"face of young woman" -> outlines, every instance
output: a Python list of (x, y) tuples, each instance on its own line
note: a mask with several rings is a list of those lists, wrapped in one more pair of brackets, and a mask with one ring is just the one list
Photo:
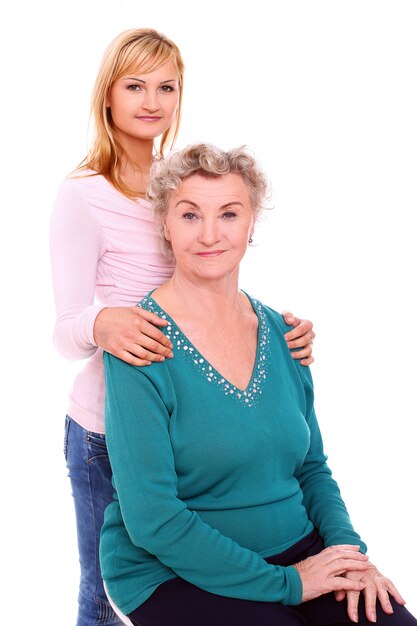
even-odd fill
[(161, 135), (171, 126), (179, 103), (179, 87), (178, 74), (173, 61), (169, 61), (150, 73), (134, 72), (119, 78), (112, 86), (106, 105), (110, 107), (113, 123), (120, 141), (125, 137), (129, 139), (152, 140)]
[(166, 238), (170, 241), (176, 260), (176, 270), (187, 276), (192, 280), (220, 280), (235, 273), (246, 250), (249, 238), (253, 235), (254, 221), (248, 188), (240, 175), (231, 173), (215, 178), (207, 178), (197, 174), (190, 176), (182, 181), (176, 194), (170, 197), (164, 228)]

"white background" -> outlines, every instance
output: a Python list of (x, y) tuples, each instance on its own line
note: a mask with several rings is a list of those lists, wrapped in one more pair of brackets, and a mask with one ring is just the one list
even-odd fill
[(218, 1), (77, 0), (72, 2), (17, 0), (2, 10), (0, 39), (2, 68), (0, 105), (3, 299), (2, 304), (2, 422), (0, 443), (2, 527), (2, 623), (74, 626), (78, 570), (72, 502), (62, 454), (63, 421), (75, 366), (60, 359), (50, 343), (55, 313), (50, 283), (48, 230), (51, 207), (60, 181), (86, 154), (90, 91), (101, 56), (110, 39), (126, 28), (146, 26), (158, 28), (179, 43), (187, 66), (183, 126), (177, 147), (203, 139), (227, 148), (247, 143), (259, 159), (273, 184), (275, 208), (262, 220), (242, 271), (242, 287), (279, 310), (288, 309), (313, 320), (316, 332), (314, 373), (318, 413), (331, 466), (339, 482), (354, 523), (367, 542), (372, 560), (395, 581), (417, 615), (415, 486), (416, 436), (416, 233), (413, 220), (417, 205), (417, 36), (417, 3), (400, 0)]

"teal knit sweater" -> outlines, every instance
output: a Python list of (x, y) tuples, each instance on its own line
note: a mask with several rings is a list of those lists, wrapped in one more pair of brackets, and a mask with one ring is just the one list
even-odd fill
[(164, 330), (174, 345), (175, 358), (140, 369), (105, 353), (106, 401), (106, 434), (116, 493), (114, 501), (107, 508), (101, 536), (100, 554), (103, 577), (111, 597), (124, 613), (130, 613), (145, 601), (161, 583), (178, 576), (210, 592), (230, 597), (295, 605), (302, 601), (301, 578), (295, 568), (268, 564), (264, 558), (285, 551), (316, 528), (327, 546), (337, 544), (359, 544), (364, 552), (367, 548), (353, 528), (338, 488), (327, 465), (313, 405), (313, 389), (310, 371), (292, 359), (283, 336), (287, 328), (280, 314), (252, 299), (252, 305), (259, 319), (257, 355), (251, 381), (245, 391), (238, 390), (210, 365), (169, 317), (149, 295), (139, 305), (168, 319), (169, 324)]

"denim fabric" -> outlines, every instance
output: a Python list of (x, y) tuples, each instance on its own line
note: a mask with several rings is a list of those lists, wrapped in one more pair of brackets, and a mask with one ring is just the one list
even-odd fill
[(104, 435), (86, 431), (67, 415), (65, 426), (65, 434), (64, 451), (71, 483), (76, 515), (78, 545), (81, 575), (78, 601), (79, 605), (77, 622), (77, 626), (117, 626), (121, 624), (108, 602), (103, 586), (99, 560), (99, 542), (104, 512), (107, 505), (112, 500), (113, 490), (111, 479), (112, 474)]

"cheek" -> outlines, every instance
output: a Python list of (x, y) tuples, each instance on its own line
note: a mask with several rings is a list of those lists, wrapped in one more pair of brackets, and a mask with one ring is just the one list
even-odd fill
[(243, 227), (238, 230), (240, 231), (235, 233), (235, 242), (238, 247), (246, 247), (250, 238), (253, 233), (253, 223), (248, 223)]
[(179, 232), (171, 232), (171, 243), (173, 248), (179, 256), (180, 255), (189, 251), (193, 244), (193, 239), (190, 239), (187, 235), (182, 232), (178, 233)]
[(168, 224), (169, 233), (171, 238), (171, 244), (173, 249), (178, 257), (185, 257), (189, 258), (190, 253), (192, 255), (199, 246), (199, 232), (195, 225), (185, 224), (173, 224), (170, 229)]
[(109, 95), (107, 102), (110, 108), (113, 119), (118, 118), (121, 122), (126, 118), (130, 118), (132, 107), (132, 99), (129, 98), (126, 92), (119, 90)]
[(172, 119), (175, 115), (177, 111), (179, 104), (179, 98), (177, 97), (173, 97), (171, 101), (167, 104), (166, 109), (169, 113)]
[(119, 125), (123, 120), (123, 108), (121, 112), (119, 104), (114, 98), (109, 100), (109, 105), (108, 109), (110, 113), (112, 119), (115, 124)]

